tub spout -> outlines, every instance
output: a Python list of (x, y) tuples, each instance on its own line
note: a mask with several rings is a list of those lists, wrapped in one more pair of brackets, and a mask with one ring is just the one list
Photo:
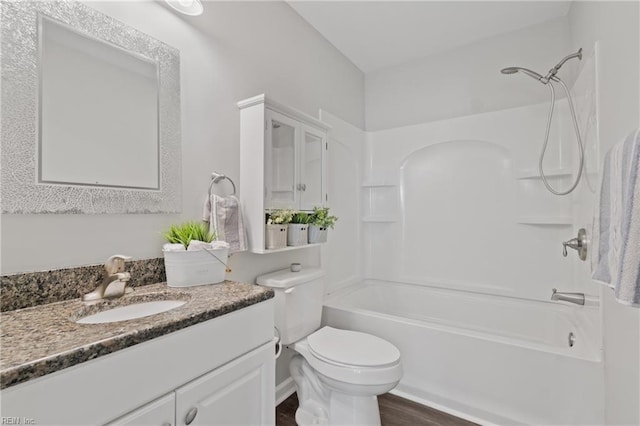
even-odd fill
[(580, 305), (585, 305), (585, 297), (584, 293), (559, 292), (554, 288), (552, 291), (551, 300), (556, 301), (564, 301)]

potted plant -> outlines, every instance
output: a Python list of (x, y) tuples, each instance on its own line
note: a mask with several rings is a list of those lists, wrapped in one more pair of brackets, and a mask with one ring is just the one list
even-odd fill
[(303, 212), (297, 212), (293, 214), (291, 222), (288, 226), (287, 235), (287, 246), (297, 246), (304, 245), (308, 244), (308, 224), (310, 220), (310, 214)]
[(318, 207), (314, 207), (314, 211), (310, 216), (309, 236), (308, 240), (310, 244), (317, 243), (325, 243), (327, 240), (328, 228), (334, 228), (335, 222), (339, 219), (335, 216), (329, 215), (329, 208)]
[(215, 232), (210, 232), (207, 224), (196, 222), (188, 222), (178, 225), (172, 225), (168, 231), (163, 234), (168, 243), (163, 246), (164, 261), (168, 287), (183, 287), (217, 283), (224, 281), (225, 273), (229, 271), (226, 265), (229, 245), (223, 241), (216, 241)]
[(265, 249), (276, 249), (285, 248), (287, 245), (287, 228), (293, 217), (294, 211), (286, 209), (278, 209), (267, 212), (266, 216), (265, 239)]

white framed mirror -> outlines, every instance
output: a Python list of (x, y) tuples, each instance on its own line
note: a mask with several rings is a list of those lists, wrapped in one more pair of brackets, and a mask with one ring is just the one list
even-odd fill
[(175, 213), (181, 211), (181, 168), (179, 51), (125, 24), (77, 2), (1, 2), (2, 14), (2, 167), (0, 174), (3, 213)]

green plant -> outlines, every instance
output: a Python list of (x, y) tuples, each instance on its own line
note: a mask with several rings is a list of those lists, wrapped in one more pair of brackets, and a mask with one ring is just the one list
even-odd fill
[(163, 234), (165, 238), (169, 243), (182, 244), (187, 248), (189, 244), (192, 240), (202, 241), (208, 243), (216, 239), (216, 235), (215, 232), (210, 232), (207, 224), (199, 222), (188, 222), (178, 225), (172, 225), (168, 231)]
[(310, 216), (311, 218), (309, 223), (315, 226), (320, 227), (329, 228), (329, 227), (333, 229), (336, 221), (338, 220), (338, 217), (329, 215), (329, 208), (324, 208), (315, 206), (313, 212)]
[(278, 209), (267, 212), (267, 219), (266, 224), (287, 224), (291, 222), (293, 218), (294, 212), (293, 210), (285, 209)]
[(298, 224), (306, 224), (310, 223), (311, 219), (312, 219), (310, 214), (303, 212), (297, 212), (293, 215), (291, 223)]

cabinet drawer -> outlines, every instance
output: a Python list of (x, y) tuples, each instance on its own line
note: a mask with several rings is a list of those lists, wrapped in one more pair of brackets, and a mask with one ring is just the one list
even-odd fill
[(175, 392), (171, 393), (157, 400), (147, 404), (124, 416), (114, 421), (107, 424), (106, 426), (171, 426), (175, 424)]

